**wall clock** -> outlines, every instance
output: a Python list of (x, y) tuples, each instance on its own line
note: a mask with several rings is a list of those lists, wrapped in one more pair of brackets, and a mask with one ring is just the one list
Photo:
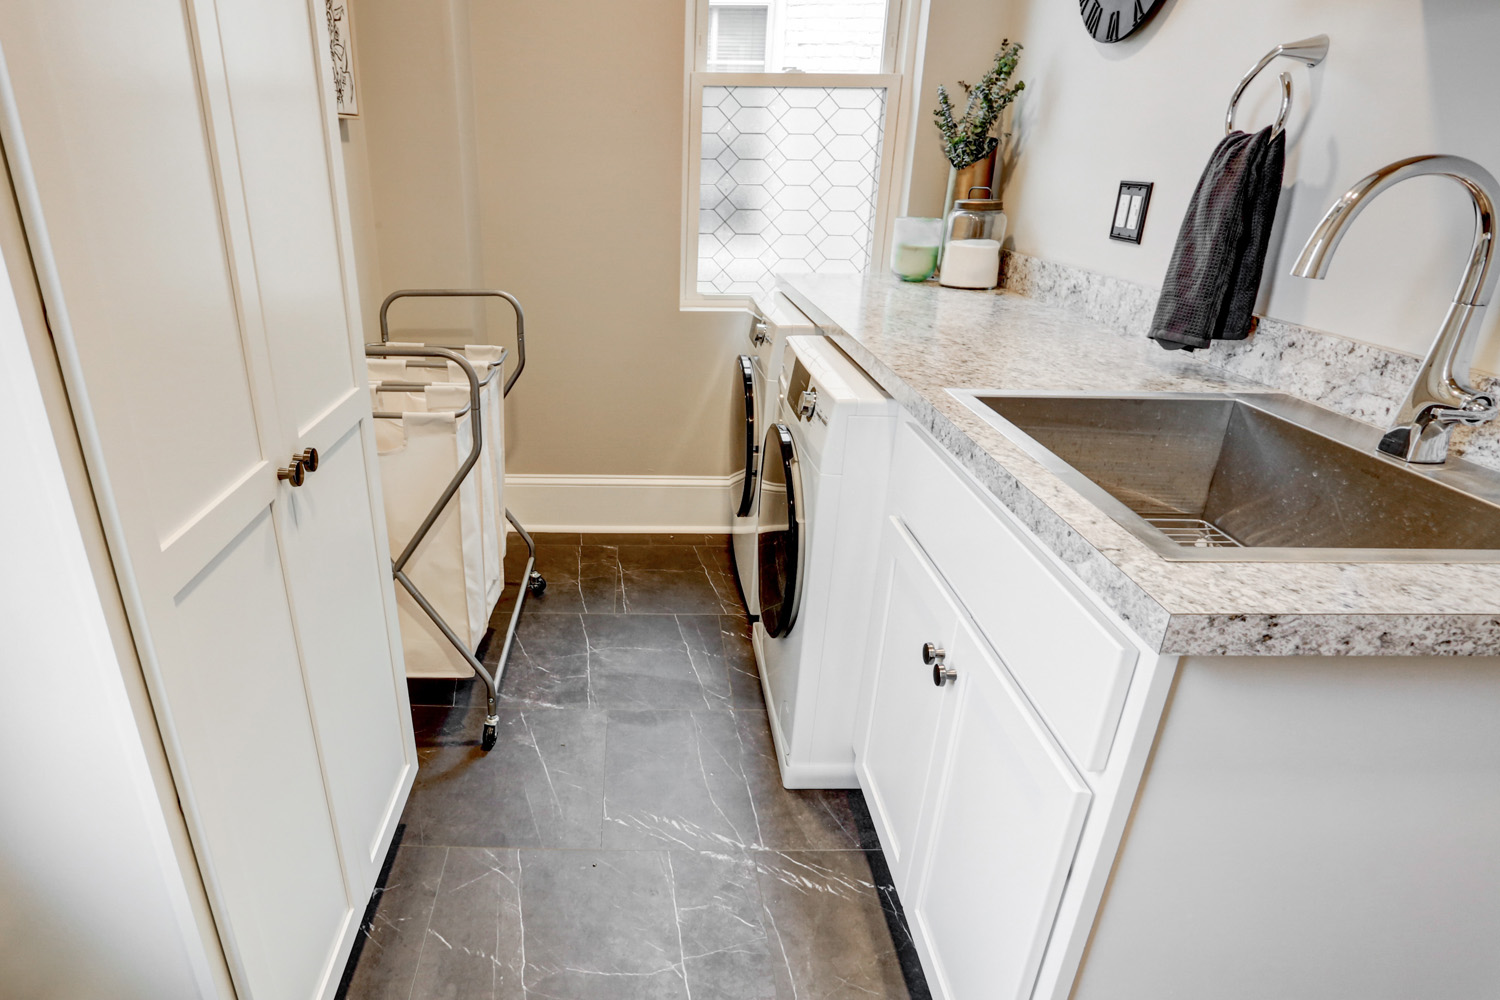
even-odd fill
[(1096, 41), (1107, 43), (1120, 41), (1142, 26), (1162, 4), (1164, 0), (1079, 0), (1080, 12), (1085, 28)]

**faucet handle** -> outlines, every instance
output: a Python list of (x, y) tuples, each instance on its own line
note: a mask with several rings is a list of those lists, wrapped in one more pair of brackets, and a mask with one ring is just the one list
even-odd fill
[(1476, 393), (1469, 398), (1460, 409), (1450, 411), (1445, 418), (1453, 422), (1474, 425), (1491, 421), (1500, 415), (1500, 408), (1492, 396), (1482, 393)]
[(1500, 415), (1500, 407), (1491, 395), (1480, 393), (1467, 394), (1460, 406), (1431, 403), (1422, 407), (1410, 418), (1391, 427), (1380, 440), (1377, 450), (1412, 464), (1441, 464), (1446, 460), (1451, 433), (1457, 425), (1475, 426), (1494, 420)]

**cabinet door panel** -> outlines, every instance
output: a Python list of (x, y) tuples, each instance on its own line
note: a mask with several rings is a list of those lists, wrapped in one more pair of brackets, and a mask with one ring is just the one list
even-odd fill
[(948, 707), (952, 705), (951, 689), (934, 687), (931, 667), (922, 661), (922, 647), (929, 641), (943, 648), (953, 639), (959, 614), (905, 529), (894, 518), (886, 523), (882, 562), (886, 598), (878, 620), (883, 622), (869, 702), (869, 721), (859, 753), (866, 779), (864, 792), (882, 821), (883, 847), (900, 891), (905, 892), (912, 872), (912, 848), (929, 779), (933, 755)]
[(246, 319), (254, 283), (242, 283), (245, 248), (235, 248), (222, 172), (232, 167), (215, 144), (200, 83), (205, 77), (199, 26), (178, 0), (139, 0), (126, 6), (83, 0), (13, 0), (0, 22), (20, 141), (6, 149), (79, 425), (97, 432), (84, 437), (91, 479), (99, 496), (153, 702), (235, 985), (243, 997), (309, 997), (329, 976), (341, 936), (356, 912), (347, 892), (310, 714), (285, 572), (284, 501), (291, 489), (276, 479), (275, 467), (286, 461), (256, 325)]
[[(322, 103), (326, 56), (319, 58), (305, 0), (218, 0), (214, 5), (219, 22), (225, 77), (232, 104), (236, 160), (254, 253), (258, 300), (280, 412), (290, 432), (300, 436), (354, 390), (364, 393), (365, 375), (351, 354), (331, 165), (328, 153)], [(307, 443), (322, 448), (340, 436)]]
[(394, 656), (386, 619), (391, 574), (381, 555), (384, 529), (372, 505), (373, 431), (362, 353), (350, 319), (350, 283), (340, 251), (335, 126), (325, 103), (326, 55), (320, 55), (306, 0), (216, 0), (224, 79), (233, 113), (233, 162), (243, 194), (243, 227), (253, 248), (255, 300), (274, 392), (283, 455), (318, 449), (320, 465), (288, 498), (287, 565), (310, 700), (338, 828), (355, 898), (365, 897), (378, 874), (380, 847), (416, 765), (401, 664)]
[(908, 909), (930, 959), (928, 973), (937, 994), (948, 1000), (1020, 1000), (1030, 996), (1087, 811), (1090, 793), (1017, 689), (965, 623), (948, 659), (959, 674), (950, 686), (959, 697), (943, 774), (917, 848), (925, 866)]
[(320, 469), (288, 497), (288, 515), (292, 525), (287, 561), (312, 706), (340, 837), (359, 893), (368, 892), (379, 872), (381, 840), (401, 802), (397, 799), (412, 762), (407, 746), (409, 718), (401, 694), (405, 679), (393, 665), (381, 590), (389, 577), (369, 539), (373, 530), (362, 428), (357, 424), (320, 456)]
[(280, 555), (269, 509), (178, 595), (156, 631), (163, 681), (186, 773), (177, 779), (192, 790), (203, 837), (199, 844), (202, 864), (218, 885), (229, 946), (239, 953), (249, 997), (305, 997), (322, 977), (349, 910), (325, 792), (284, 588)]

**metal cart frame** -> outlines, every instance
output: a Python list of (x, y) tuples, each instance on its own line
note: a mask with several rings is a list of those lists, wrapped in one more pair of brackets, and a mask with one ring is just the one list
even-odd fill
[(517, 366), (503, 385), (502, 399), (508, 395), (526, 365), (524, 312), (517, 298), (502, 290), (439, 289), (403, 289), (387, 295), (380, 308), (381, 343), (365, 345), (367, 357), (428, 357), (459, 365), (469, 383), (470, 401), (465, 409), (471, 416), (471, 448), (464, 460), (402, 551), (391, 560), (393, 577), (441, 631), (486, 686), (488, 703), (481, 739), (481, 750), (488, 751), (495, 745), (498, 730), (497, 699), (525, 601), (529, 593), (542, 594), (547, 583), (535, 569), (536, 542), (507, 507), (503, 514), (528, 547), (528, 556), (495, 671), (492, 675), (404, 572), (406, 566), (480, 458), (483, 445), (481, 380), (469, 360), (453, 349), (425, 346), (397, 346), (389, 344), (388, 309), (394, 301), (403, 298), (501, 298), (512, 306), (516, 318)]

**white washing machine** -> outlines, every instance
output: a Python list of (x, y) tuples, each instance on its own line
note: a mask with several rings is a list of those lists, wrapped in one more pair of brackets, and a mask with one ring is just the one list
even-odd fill
[(747, 351), (735, 358), (732, 386), (734, 402), (731, 433), (736, 471), (730, 492), (732, 551), (737, 579), (751, 618), (759, 617), (756, 571), (756, 518), (762, 441), (769, 423), (773, 420), (778, 397), (778, 377), (786, 337), (816, 333), (817, 329), (781, 292), (755, 299), (747, 333)]
[(871, 609), (880, 526), (897, 415), (896, 404), (831, 342), (823, 337), (788, 337), (782, 360), (777, 415), (763, 437), (757, 544), (757, 588), (760, 616), (754, 627), (754, 642), (783, 784), (789, 788), (857, 788), (853, 751), (853, 728)]

